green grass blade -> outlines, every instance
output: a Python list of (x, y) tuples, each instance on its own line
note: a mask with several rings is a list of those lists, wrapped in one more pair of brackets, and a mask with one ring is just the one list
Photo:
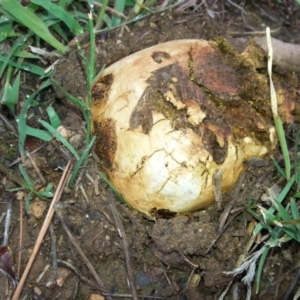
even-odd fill
[(272, 158), (273, 160), (273, 162), (277, 170), (282, 177), (286, 179), (287, 178), (286, 175), (285, 171), (283, 170), (274, 158)]
[(24, 179), (26, 183), (28, 188), (30, 189), (34, 188), (32, 187), (34, 186), (29, 177), (23, 166), (24, 165), (19, 164), (19, 166), (18, 164), (19, 170)]
[(51, 83), (50, 79), (48, 79), (43, 82), (38, 90), (34, 92), (31, 96), (26, 99), (23, 105), (18, 118), (17, 119), (18, 126), (19, 138), (18, 144), (21, 155), (24, 155), (25, 151), (25, 141), (27, 133), (27, 129), (28, 131), (26, 121), (28, 111), (34, 99), (39, 92), (45, 88), (46, 88), (51, 85)]
[[(124, 12), (126, 1), (124, 0), (115, 0), (114, 3), (114, 9), (119, 12), (122, 13)], [(121, 22), (121, 17), (114, 15), (112, 18), (112, 20), (111, 25), (114, 26), (119, 25)]]
[(77, 98), (73, 96), (67, 92), (54, 80), (52, 80), (52, 82), (67, 98), (72, 101), (73, 104), (76, 105), (79, 109), (84, 110), (89, 110), (89, 108), (87, 104), (83, 101), (82, 101)]
[(296, 135), (295, 147), (294, 152), (294, 166), (296, 177), (296, 181), (298, 189), (299, 189), (300, 185), (300, 163), (299, 148), (300, 136), (300, 132), (299, 129)]
[(55, 16), (63, 22), (64, 22), (67, 27), (76, 35), (83, 33), (83, 29), (81, 25), (74, 19), (72, 15), (71, 15), (65, 10), (61, 7), (49, 1), (41, 0), (31, 0), (32, 3), (42, 6), (44, 8), (50, 13)]
[(292, 216), (294, 220), (300, 219), (300, 216), (298, 208), (296, 202), (294, 198), (291, 198), (290, 201), (290, 205)]
[(102, 27), (102, 26), (104, 19), (105, 11), (108, 4), (108, 0), (103, 0), (102, 6), (99, 14), (98, 17), (97, 22), (96, 20), (95, 30), (97, 30)]
[(104, 180), (106, 183), (113, 191), (117, 196), (121, 203), (125, 203), (125, 200), (122, 195), (114, 186), (109, 180), (106, 175), (102, 172), (98, 172), (98, 173), (102, 180)]
[[(294, 296), (293, 300), (299, 299), (300, 297), (300, 285), (297, 289), (297, 290)], [(295, 0), (298, 4), (299, 6), (300, 4), (300, 0)]]
[(96, 139), (96, 137), (94, 136), (83, 152), (80, 158), (75, 165), (73, 170), (72, 174), (68, 183), (68, 187), (70, 187), (70, 189), (73, 185), (76, 177), (78, 173), (79, 169), (84, 162), (88, 156), (91, 149)]
[(23, 45), (24, 38), (22, 37), (21, 37), (14, 41), (14, 42), (9, 52), (9, 53), (6, 54), (6, 56), (4, 56), (4, 58), (0, 71), (0, 78), (2, 78), (4, 72), (7, 66), (11, 60), (12, 56), (13, 56), (15, 51), (20, 47)]
[(53, 138), (53, 136), (47, 132), (43, 130), (31, 127), (31, 126), (26, 125), (25, 130), (24, 130), (26, 135), (32, 136), (47, 142), (51, 141)]
[(40, 59), (40, 57), (39, 56), (24, 50), (16, 50), (14, 54), (14, 56), (22, 58), (31, 59)]
[(264, 264), (268, 253), (270, 248), (269, 246), (264, 246), (265, 248), (261, 256), (257, 271), (256, 276), (256, 294), (258, 294), (260, 287), (261, 278)]
[(88, 68), (88, 72), (87, 76), (89, 91), (90, 89), (94, 78), (95, 70), (95, 34), (93, 26), (93, 21), (92, 14), (89, 14), (89, 25), (90, 31), (89, 29), (90, 37), (90, 55)]
[[(66, 52), (69, 48), (63, 45), (52, 35), (47, 27), (41, 19), (35, 14), (31, 11), (27, 9), (17, 0), (2, 0), (0, 3), (1, 7), (19, 23), (22, 24), (28, 28), (33, 32), (44, 40), (56, 49), (61, 52)], [(49, 1), (44, 1), (47, 2)]]
[(277, 97), (275, 89), (272, 78), (272, 73), (273, 53), (273, 49), (271, 40), (270, 29), (268, 26), (266, 29), (266, 34), (268, 49), (268, 73), (269, 75), (270, 89), (271, 107), (274, 121), (276, 130), (283, 156), (285, 164), (285, 167), (286, 179), (289, 180), (291, 175), (291, 166), (289, 154), (284, 131), (283, 127), (282, 122), (278, 114), (278, 104)]
[(141, 11), (143, 3), (144, 3), (144, 0), (137, 0), (134, 2), (136, 2), (133, 9), (134, 13), (137, 14)]
[(69, 0), (59, 0), (58, 3), (58, 5), (62, 7), (62, 8), (66, 8), (70, 3), (71, 2), (73, 1)]
[(297, 241), (300, 242), (300, 233), (295, 226), (291, 225), (284, 225), (282, 228), (283, 230), (288, 236)]
[(53, 185), (54, 184), (50, 183), (46, 186), (45, 191), (38, 191), (38, 194), (43, 197), (50, 198), (52, 198), (54, 195), (52, 191), (51, 193), (52, 187), (53, 189)]
[(19, 91), (20, 87), (20, 72), (19, 72), (13, 84), (12, 89), (12, 93), (11, 95), (13, 103), (16, 104), (18, 100)]
[(285, 243), (291, 241), (292, 239), (289, 235), (285, 234), (283, 236), (279, 238), (279, 243)]
[[(299, 6), (300, 4), (300, 0), (294, 0), (296, 4), (297, 3)], [(299, 289), (300, 289), (300, 288), (299, 287)]]
[(7, 19), (6, 17), (2, 16), (0, 18), (0, 42), (1, 42), (8, 38), (20, 36), (20, 34), (15, 32), (13, 28), (12, 21)]
[(32, 194), (34, 193), (30, 192), (29, 192), (26, 197), (25, 200), (25, 209), (27, 214), (31, 213), (30, 212), (30, 201), (32, 198)]
[[(14, 113), (14, 108), (18, 101), (19, 96), (20, 84), (20, 74), (19, 72), (11, 88), (9, 88), (9, 92), (6, 94), (7, 100), (0, 103), (7, 105), (11, 112)], [(4, 93), (6, 93), (5, 91)]]
[(51, 183), (50, 183), (46, 186), (45, 191), (50, 192), (51, 192), (52, 188), (53, 188), (53, 184)]
[(7, 105), (7, 106), (15, 104), (11, 101), (10, 97), (11, 93), (12, 86), (11, 88), (10, 82), (12, 75), (13, 69), (10, 65), (7, 70), (6, 79), (3, 90), (2, 91), (1, 103)]
[(0, 55), (0, 62), (2, 62), (15, 67), (21, 70), (29, 72), (36, 75), (40, 76), (44, 75), (44, 73), (45, 69), (33, 64), (29, 63), (23, 64), (19, 64), (11, 60), (8, 60), (7, 62), (7, 56), (4, 56)]
[(54, 194), (52, 192), (48, 192), (44, 191), (45, 192), (37, 192), (36, 194), (41, 197), (50, 198), (52, 198)]
[[(113, 28), (118, 28), (119, 26), (120, 25), (112, 26), (112, 19), (106, 14), (104, 14), (103, 19), (103, 20), (105, 23), (107, 27), (112, 29)], [(101, 29), (104, 31), (106, 31), (106, 29)], [(101, 30), (100, 30), (96, 32), (101, 32)]]
[(286, 185), (282, 190), (278, 196), (276, 200), (280, 203), (284, 200), (286, 196), (289, 192), (291, 188), (295, 182), (295, 176), (292, 176), (290, 180), (288, 181)]
[(69, 40), (66, 34), (65, 35), (65, 31), (61, 28), (60, 24), (56, 23), (51, 27), (67, 42), (68, 44)]
[(50, 124), (45, 121), (41, 120), (38, 121), (56, 138), (73, 154), (76, 159), (79, 159), (79, 156), (76, 151), (73, 147), (60, 133), (56, 131), (57, 130), (50, 125)]
[(271, 199), (272, 203), (277, 211), (281, 219), (281, 220), (286, 221), (291, 220), (291, 217), (285, 208), (283, 207), (281, 203), (280, 203), (275, 199)]
[(48, 118), (49, 118), (51, 126), (56, 129), (60, 126), (61, 126), (61, 122), (59, 117), (56, 112), (52, 106), (48, 106), (47, 109)]
[(276, 130), (279, 141), (283, 156), (285, 165), (285, 172), (287, 180), (289, 180), (291, 175), (291, 165), (289, 153), (286, 141), (283, 125), (281, 119), (280, 120), (279, 116), (273, 116)]
[(98, 74), (97, 74), (93, 80), (92, 85), (93, 85), (97, 82), (98, 82), (99, 79), (102, 74), (102, 73), (104, 70), (106, 66), (107, 65), (103, 65), (101, 69)]
[[(280, 203), (284, 200), (286, 196), (289, 192), (291, 188), (295, 182), (295, 175), (293, 175), (289, 181), (288, 181), (286, 185), (278, 196), (277, 199), (278, 203)], [(253, 233), (256, 234), (263, 228), (261, 223), (260, 225), (260, 223), (254, 228)], [(272, 214), (275, 210), (274, 207), (270, 207), (268, 211), (270, 211)]]

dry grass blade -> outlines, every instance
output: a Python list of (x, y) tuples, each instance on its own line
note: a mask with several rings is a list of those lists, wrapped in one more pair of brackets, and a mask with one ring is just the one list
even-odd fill
[[(20, 223), (19, 230), (20, 230), (19, 237), (19, 249), (22, 249), (23, 235), (23, 203), (22, 199), (17, 199), (19, 200), (20, 218), (19, 225)], [(22, 257), (22, 253), (23, 252), (19, 251), (18, 256), (17, 277), (19, 278), (20, 277), (21, 261)]]
[(230, 218), (229, 219), (229, 215), (233, 207), (236, 202), (245, 179), (245, 174), (242, 174), (239, 179), (235, 189), (233, 193), (233, 197), (232, 201), (227, 204), (222, 213), (219, 219), (219, 224), (217, 229), (217, 233), (216, 237), (212, 242), (206, 252), (206, 254), (208, 253), (215, 244), (220, 237), (231, 222), (240, 212), (238, 212), (235, 214)]
[[(94, 278), (97, 283), (100, 290), (107, 293), (107, 291), (102, 281), (99, 277), (92, 265), (81, 249), (69, 230), (64, 220), (63, 216), (61, 212), (61, 208), (57, 205), (55, 208), (58, 217), (62, 225), (65, 232), (81, 258), (84, 262)], [(108, 296), (107, 295), (107, 300), (112, 300), (112, 298)]]
[(65, 185), (67, 184), (72, 167), (72, 165), (71, 161), (69, 161), (65, 169), (53, 198), (46, 217), (32, 252), (32, 254), (23, 273), (18, 285), (12, 298), (12, 300), (18, 300), (22, 291), (25, 282), (36, 256), (43, 241), (43, 239), (47, 231), (51, 221), (54, 214), (54, 206), (59, 200), (63, 192)]
[(42, 174), (42, 173), (38, 166), (33, 158), (30, 154), (28, 151), (27, 156), (30, 159), (31, 163), (39, 177), (43, 184), (44, 185), (46, 185), (47, 181), (46, 180)]
[(132, 293), (132, 297), (134, 300), (138, 300), (139, 298), (136, 287), (134, 281), (133, 270), (132, 270), (130, 257), (129, 250), (129, 246), (126, 238), (126, 234), (121, 220), (118, 212), (115, 206), (114, 201), (110, 196), (109, 199), (109, 205), (115, 221), (116, 226), (118, 230), (119, 234), (122, 239), (124, 246), (126, 264), (127, 268), (128, 278), (130, 286)]
[(288, 149), (285, 137), (285, 133), (284, 131), (282, 122), (278, 114), (278, 103), (277, 96), (273, 82), (272, 77), (273, 50), (270, 32), (270, 28), (268, 27), (267, 26), (266, 31), (268, 50), (268, 71), (270, 84), (270, 88), (271, 106), (273, 116), (277, 135), (279, 140), (280, 145), (284, 159), (285, 167), (285, 175), (287, 180), (289, 180), (291, 176), (291, 166)]

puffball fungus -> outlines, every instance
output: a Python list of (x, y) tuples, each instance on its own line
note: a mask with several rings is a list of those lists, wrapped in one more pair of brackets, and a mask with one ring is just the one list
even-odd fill
[(229, 62), (229, 58), (224, 54), (224, 62), (220, 58), (220, 54), (212, 43), (202, 40), (177, 40), (160, 44), (138, 52), (119, 61), (106, 68), (93, 88), (93, 105), (92, 110), (94, 131), (97, 136), (96, 150), (102, 167), (115, 187), (132, 207), (150, 216), (153, 209), (162, 209), (182, 213), (196, 210), (210, 205), (214, 200), (213, 174), (217, 171), (222, 172), (221, 188), (224, 193), (233, 187), (244, 168), (243, 162), (254, 157), (259, 158), (273, 150), (276, 143), (275, 131), (271, 120), (264, 117), (255, 110), (251, 99), (242, 99), (240, 88), (243, 83)]

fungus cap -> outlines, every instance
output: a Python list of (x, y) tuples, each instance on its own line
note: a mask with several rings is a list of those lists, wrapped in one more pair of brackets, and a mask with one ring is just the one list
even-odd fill
[(132, 207), (148, 215), (155, 209), (163, 209), (181, 213), (195, 210), (210, 205), (214, 200), (213, 174), (218, 170), (222, 171), (221, 191), (225, 192), (233, 187), (244, 168), (243, 162), (254, 157), (258, 158), (264, 156), (274, 148), (276, 142), (274, 129), (271, 122), (265, 119), (247, 102), (240, 98), (239, 91), (240, 80), (231, 66), (221, 60), (209, 42), (202, 40), (178, 40), (160, 44), (143, 50), (124, 58), (105, 69), (92, 89), (93, 101), (92, 113), (94, 131), (97, 136), (96, 151), (100, 159), (101, 166), (115, 187)]

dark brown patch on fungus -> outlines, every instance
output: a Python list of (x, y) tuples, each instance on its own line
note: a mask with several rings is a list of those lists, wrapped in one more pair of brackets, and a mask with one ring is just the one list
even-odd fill
[(113, 167), (113, 164), (117, 147), (117, 141), (115, 129), (115, 122), (111, 119), (106, 119), (101, 122), (102, 123), (96, 122), (94, 122), (94, 125), (95, 131), (99, 133), (97, 136), (96, 147), (96, 151), (98, 154), (102, 166), (107, 169), (111, 171), (112, 171)]
[(218, 133), (221, 137), (222, 135), (224, 145), (221, 145), (215, 133), (207, 128), (205, 128), (202, 133), (203, 143), (205, 147), (206, 150), (212, 155), (213, 159), (216, 163), (216, 164), (220, 165), (226, 160), (228, 152), (228, 143), (227, 139), (221, 131), (222, 131), (221, 127)]
[(151, 97), (151, 93), (150, 88), (147, 88), (144, 92), (142, 96), (139, 100), (138, 103), (132, 113), (130, 117), (130, 127), (131, 129), (135, 129), (139, 127), (140, 126), (142, 127), (142, 131), (144, 134), (148, 134), (152, 128), (153, 124), (152, 110), (151, 109), (150, 104), (149, 97)]
[(114, 77), (111, 73), (100, 78), (94, 86), (93, 85), (92, 92), (92, 97), (94, 102), (101, 101), (104, 99), (108, 99), (108, 97), (109, 91), (114, 79)]
[(163, 219), (170, 219), (174, 218), (177, 214), (176, 212), (173, 212), (167, 209), (157, 209), (156, 207), (152, 209), (151, 208), (150, 214), (153, 218), (158, 219), (162, 218)]
[(206, 89), (208, 93), (213, 94), (225, 102), (229, 102), (231, 105), (236, 101), (240, 99), (238, 92), (239, 83), (236, 76), (234, 69), (220, 61), (215, 53), (211, 52), (206, 53), (200, 52), (201, 53), (192, 52), (191, 54), (193, 69), (193, 80), (202, 87)]
[(151, 56), (154, 61), (159, 64), (162, 63), (165, 59), (169, 59), (170, 57), (171, 56), (167, 53), (162, 51), (154, 51), (152, 55)]

